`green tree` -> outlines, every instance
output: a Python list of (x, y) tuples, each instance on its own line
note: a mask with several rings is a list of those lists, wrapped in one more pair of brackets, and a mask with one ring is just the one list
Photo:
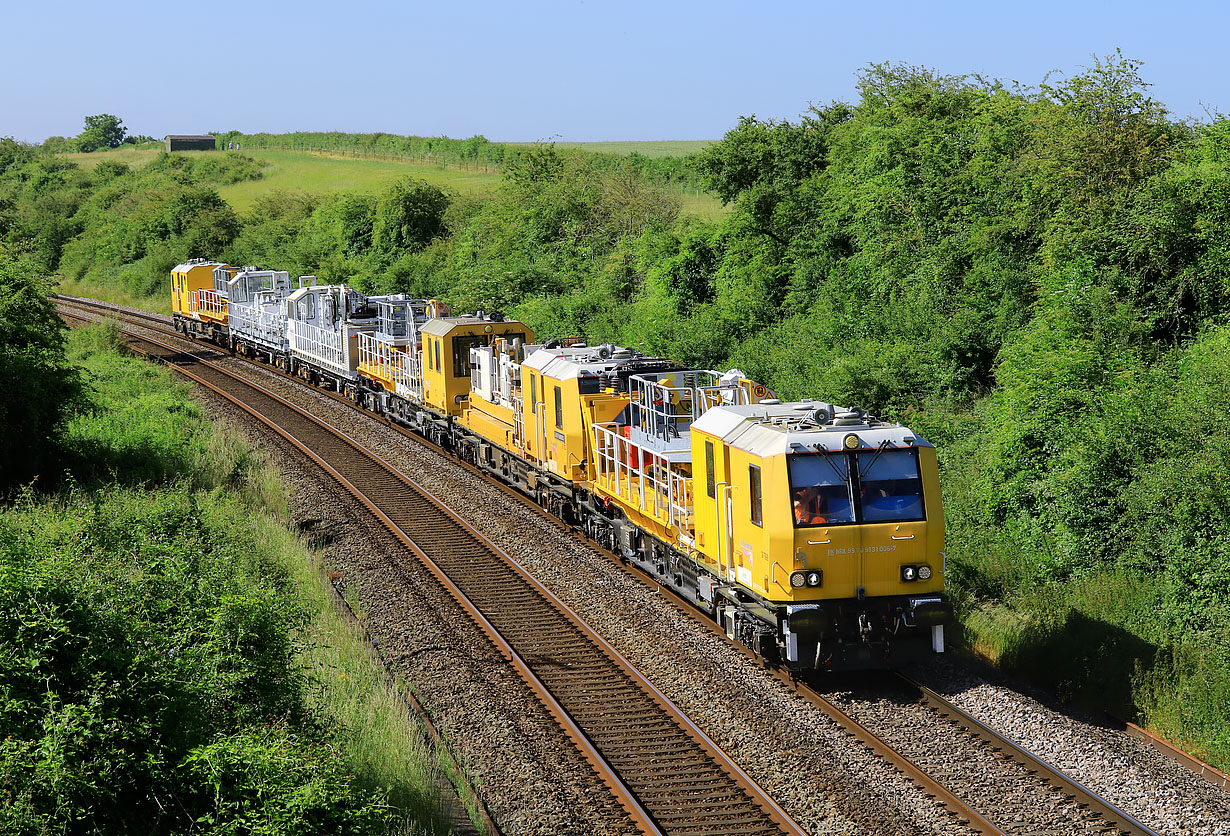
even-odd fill
[(112, 148), (119, 147), (123, 142), (126, 132), (121, 120), (116, 116), (109, 114), (100, 114), (92, 116), (87, 116), (84, 121), (85, 129), (77, 138), (77, 147), (80, 152), (91, 152), (103, 148)]
[(444, 232), (444, 214), (450, 200), (444, 191), (421, 180), (406, 179), (395, 183), (379, 197), (371, 233), (372, 246), (386, 254), (395, 255), (402, 251), (417, 251)]

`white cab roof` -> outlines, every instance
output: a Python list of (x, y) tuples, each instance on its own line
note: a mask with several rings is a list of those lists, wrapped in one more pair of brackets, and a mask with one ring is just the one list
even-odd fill
[[(870, 418), (858, 419), (849, 410), (819, 401), (805, 401), (789, 403), (763, 403), (747, 405), (725, 405), (710, 408), (692, 424), (692, 429), (718, 437), (726, 444), (760, 457), (766, 457), (794, 452), (835, 451), (846, 449), (843, 442), (848, 434), (856, 434), (860, 440), (859, 449), (876, 449), (887, 442), (892, 447), (932, 446), (909, 429), (898, 424), (880, 422)], [(842, 416), (822, 424), (814, 417), (820, 409), (827, 410), (828, 414)]]
[(523, 365), (553, 379), (563, 380), (606, 373), (633, 359), (643, 359), (630, 350), (611, 346), (583, 346), (576, 346), (548, 348), (541, 346), (528, 346), (526, 350), (527, 357)]

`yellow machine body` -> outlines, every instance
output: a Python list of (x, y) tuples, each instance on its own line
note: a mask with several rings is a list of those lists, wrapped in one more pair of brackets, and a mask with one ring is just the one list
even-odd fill
[(172, 312), (189, 318), (216, 323), (225, 323), (227, 315), (225, 295), (216, 290), (214, 273), (217, 268), (232, 269), (226, 264), (198, 259), (194, 259), (174, 267), (171, 276), (171, 293)]
[(472, 347), (489, 345), (496, 339), (532, 341), (533, 331), (518, 321), (494, 321), (472, 317), (446, 317), (427, 321), (421, 330), (422, 340), (422, 365), (423, 401), (444, 416), (459, 416), (464, 412), (471, 388), (470, 351)]

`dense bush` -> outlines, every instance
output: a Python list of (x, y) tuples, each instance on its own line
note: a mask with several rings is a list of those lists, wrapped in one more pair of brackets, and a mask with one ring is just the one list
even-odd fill
[(35, 258), (27, 252), (0, 242), (0, 393), (0, 492), (39, 474), (41, 468), (54, 461), (53, 438), (80, 399), (82, 390), (79, 376), (65, 360), (64, 324), (56, 315), (47, 295), (53, 285), (41, 272)]
[(251, 160), (235, 157), (233, 163), (206, 158), (181, 166), (173, 161), (186, 159), (163, 154), (148, 166), (133, 173), (101, 162), (91, 176), (97, 185), (72, 218), (81, 234), (65, 243), (58, 262), (61, 270), (68, 278), (121, 285), (136, 296), (150, 295), (165, 286), (170, 268), (192, 257), (214, 257), (233, 241), (241, 227), (240, 219), (210, 185), (216, 177), (228, 183), (231, 177), (260, 176)]
[(613, 159), (544, 147), (509, 149), (484, 141), (339, 134), (241, 137), (243, 142), (397, 153), (499, 164), (505, 184), (490, 198), (461, 198), (409, 181), (373, 197), (267, 194), (241, 219), (219, 203), (205, 180), (224, 177), (170, 158), (145, 175), (112, 167), (87, 173), (23, 146), (0, 146), (0, 236), (34, 240), (34, 256), (45, 267), (148, 290), (181, 258), (206, 254), (354, 283), (365, 289), (442, 296), (462, 309), (496, 309), (523, 319), (544, 337), (578, 334), (713, 368), (740, 367), (788, 398), (815, 396), (908, 422), (939, 445), (948, 524), (948, 575), (973, 647), (1037, 676), (1066, 696), (1108, 702), (1107, 682), (1178, 735), (1186, 726), (1201, 745), (1230, 763), (1230, 744), (1209, 731), (1230, 718), (1214, 699), (1200, 700), (1202, 714), (1184, 714), (1170, 693), (1225, 694), (1230, 674), (1198, 658), (1225, 659), (1230, 642), (1230, 554), (1221, 541), (1228, 521), (1225, 352), (1230, 316), (1230, 121), (1177, 122), (1149, 94), (1138, 64), (1115, 54), (1074, 75), (1032, 88), (890, 64), (870, 66), (860, 76), (857, 101), (814, 106), (796, 122), (744, 118), (721, 140), (668, 175), (697, 174), (732, 210), (716, 223), (684, 218), (657, 187), (664, 173), (640, 158)]
[(292, 664), (292, 634), (305, 617), (277, 588), (281, 581), (272, 567), (261, 564), (242, 508), (219, 497), (206, 506), (184, 489), (157, 493), (119, 489), (96, 495), (71, 495), (55, 506), (29, 504), (0, 518), (0, 645), (10, 650), (0, 671), (0, 736), (0, 830), (11, 834), (57, 831), (124, 832), (138, 821), (144, 833), (175, 833), (200, 828), (213, 833), (371, 833), (389, 817), (380, 797), (355, 790), (338, 755), (321, 745), (304, 712), (300, 671)]

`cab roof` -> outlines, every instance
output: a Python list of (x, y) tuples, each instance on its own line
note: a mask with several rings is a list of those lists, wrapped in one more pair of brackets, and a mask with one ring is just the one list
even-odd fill
[[(886, 444), (891, 447), (928, 447), (933, 446), (902, 425), (880, 421), (851, 410), (816, 400), (786, 403), (763, 402), (749, 405), (723, 405), (709, 409), (692, 423), (692, 429), (718, 437), (728, 445), (760, 457), (819, 451), (833, 452), (845, 449), (876, 449)], [(859, 440), (858, 448), (846, 448), (844, 439), (853, 433)]]
[(422, 333), (438, 336), (446, 336), (460, 326), (491, 325), (491, 332), (497, 334), (507, 334), (510, 330), (525, 331), (528, 335), (533, 333), (524, 323), (514, 320), (494, 320), (474, 315), (437, 318), (430, 320), (420, 329)]
[(524, 366), (535, 370), (552, 379), (561, 380), (594, 376), (607, 373), (636, 356), (632, 351), (611, 346), (590, 346), (580, 345), (550, 347), (540, 346), (527, 346)]
[(178, 273), (183, 273), (193, 269), (205, 267), (212, 268), (231, 266), (223, 262), (209, 261), (202, 259), (190, 259), (189, 261), (177, 265), (173, 268), (173, 272)]

